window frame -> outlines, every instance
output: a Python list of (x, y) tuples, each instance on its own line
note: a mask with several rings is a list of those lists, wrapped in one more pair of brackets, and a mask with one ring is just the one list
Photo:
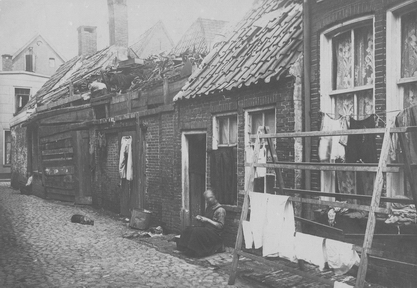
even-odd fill
[[(402, 28), (401, 17), (410, 12), (411, 11), (417, 11), (417, 1), (413, 0), (396, 5), (387, 10), (386, 15), (386, 55), (392, 55), (386, 58), (386, 95), (393, 95), (390, 97), (386, 97), (387, 123), (394, 123), (397, 113), (404, 108), (404, 84), (413, 83), (417, 83), (417, 77), (401, 78), (401, 59), (402, 55), (401, 48)], [(399, 173), (387, 173), (387, 197), (392, 197), (398, 195), (404, 195), (405, 191), (405, 177), (404, 172), (402, 169)]]
[[(213, 121), (212, 125), (213, 129), (212, 136), (213, 134), (212, 141), (212, 149), (215, 150), (219, 148), (217, 147), (232, 147), (237, 146), (238, 140), (238, 124), (239, 126), (238, 116), (236, 112), (232, 112), (228, 113), (224, 113), (213, 115)], [(232, 117), (235, 116), (236, 118), (236, 134), (237, 132), (236, 139), (236, 143), (234, 144), (220, 144), (220, 134), (219, 119), (222, 118), (228, 118)], [(229, 121), (229, 127), (230, 125), (230, 119)]]
[[(248, 177), (247, 173), (246, 164), (248, 160), (246, 154), (246, 150), (249, 146), (254, 145), (249, 136), (251, 135), (252, 127), (252, 119), (251, 115), (259, 112), (263, 113), (263, 124), (265, 124), (265, 112), (274, 110), (274, 128), (276, 134), (277, 118), (276, 120), (277, 115), (277, 111), (276, 106), (267, 106), (261, 107), (256, 108), (246, 109), (244, 113), (245, 117), (245, 140), (244, 138), (245, 144), (245, 157), (244, 161), (245, 165), (245, 188), (248, 181)], [(266, 173), (264, 180), (264, 191), (255, 191), (262, 193), (267, 193), (267, 176), (274, 176), (274, 182), (275, 184), (277, 179), (275, 173), (269, 173), (267, 168)], [(273, 139), (273, 143), (276, 150), (276, 139)], [(268, 152), (266, 156), (268, 160)]]
[[(321, 111), (332, 115), (335, 114), (336, 101), (335, 97), (350, 94), (354, 94), (354, 107), (353, 116), (356, 118), (358, 103), (358, 97), (357, 93), (372, 90), (373, 111), (375, 111), (375, 19), (374, 15), (367, 15), (350, 20), (334, 26), (322, 32), (320, 36), (320, 103)], [(351, 88), (341, 89), (333, 89), (334, 73), (334, 63), (335, 59), (333, 52), (333, 38), (348, 31), (352, 31), (352, 35), (355, 29), (369, 25), (372, 22), (373, 36), (374, 59), (373, 64), (374, 80), (372, 85), (354, 86), (354, 53), (352, 56), (353, 65), (352, 66), (352, 71), (353, 83)], [(327, 56), (331, 54), (331, 58)]]
[(6, 159), (7, 155), (6, 154), (7, 150), (6, 149), (7, 145), (6, 138), (6, 133), (8, 132), (10, 135), (10, 146), (12, 143), (12, 139), (11, 130), (9, 129), (4, 129), (3, 132), (3, 154), (2, 152), (3, 159), (3, 163), (2, 163), (4, 167), (8, 167), (11, 166), (11, 162), (12, 162), (11, 156), (12, 152), (10, 148), (10, 163), (6, 163)]
[[(14, 90), (14, 96), (15, 106), (14, 104), (15, 109), (14, 113), (16, 114), (22, 110), (22, 109), (27, 103), (27, 101), (25, 105), (24, 105), (19, 109), (20, 98), (18, 97), (27, 96), (28, 96), (28, 101), (30, 100), (31, 90), (31, 88), (29, 87), (16, 87), (15, 85)], [(26, 96), (26, 94), (19, 94), (17, 93), (17, 89), (27, 90), (29, 92)]]

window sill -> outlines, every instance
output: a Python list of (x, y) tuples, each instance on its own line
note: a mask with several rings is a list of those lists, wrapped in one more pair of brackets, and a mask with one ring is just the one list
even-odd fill
[(3, 167), (11, 167), (11, 164), (3, 164)]
[(410, 77), (406, 78), (402, 78), (398, 80), (397, 79), (397, 83), (398, 85), (411, 83), (416, 82), (417, 82), (417, 77)]
[(331, 96), (333, 96), (345, 94), (357, 92), (368, 90), (370, 90), (374, 88), (374, 86), (372, 85), (368, 85), (364, 86), (359, 86), (354, 88), (350, 88), (337, 90), (333, 90), (328, 94)]
[(221, 147), (234, 147), (238, 145), (236, 144), (219, 144), (216, 146)]

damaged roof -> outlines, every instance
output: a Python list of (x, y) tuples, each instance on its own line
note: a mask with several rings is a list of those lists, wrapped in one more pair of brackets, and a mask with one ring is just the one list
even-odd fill
[(215, 37), (220, 34), (225, 26), (228, 22), (226, 21), (198, 18), (190, 27), (185, 33), (176, 46), (172, 50), (170, 54), (179, 55), (187, 51), (197, 53), (203, 54), (207, 54), (211, 50)]
[(93, 75), (99, 75), (102, 69), (104, 69), (115, 64), (116, 57), (120, 57), (120, 47), (115, 46), (111, 46), (86, 57), (77, 56), (66, 62), (58, 68), (58, 69), (36, 94), (35, 96), (30, 99), (26, 106), (27, 109), (35, 108), (35, 105), (38, 106), (44, 105), (64, 98), (69, 97), (69, 87), (70, 83), (76, 84)]
[(194, 72), (180, 92), (175, 96), (174, 100), (188, 99), (242, 87), (261, 82), (268, 83), (272, 80), (278, 80), (291, 66), (295, 62), (302, 50), (302, 2), (291, 0), (264, 0), (257, 3), (237, 25), (227, 40), (221, 43), (206, 56), (202, 64), (202, 68)]

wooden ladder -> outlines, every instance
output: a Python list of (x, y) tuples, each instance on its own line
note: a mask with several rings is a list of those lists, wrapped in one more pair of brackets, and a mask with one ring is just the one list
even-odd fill
[[(282, 196), (284, 193), (304, 193), (308, 195), (323, 196), (336, 196), (332, 193), (294, 189), (285, 189), (281, 169), (286, 168), (302, 169), (356, 171), (367, 171), (376, 172), (376, 176), (370, 206), (364, 205), (319, 200), (299, 197), (290, 197), (289, 200), (310, 204), (326, 205), (336, 207), (355, 209), (369, 212), (363, 245), (362, 247), (355, 247), (356, 251), (361, 252), (361, 257), (355, 287), (364, 287), (368, 264), (368, 254), (374, 253), (378, 255), (377, 251), (372, 250), (372, 245), (376, 223), (376, 213), (381, 212), (387, 212), (387, 209), (379, 207), (382, 191), (384, 181), (383, 172), (399, 172), (399, 168), (394, 165), (387, 165), (389, 154), (391, 133), (395, 132), (399, 134), (400, 143), (405, 155), (409, 160), (410, 152), (405, 142), (405, 132), (416, 131), (414, 126), (414, 130), (406, 127), (394, 128), (380, 128), (334, 131), (294, 132), (290, 133), (268, 134), (266, 127), (259, 127), (257, 135), (250, 138), (256, 138), (254, 148), (253, 158), (251, 163), (244, 164), (250, 167), (249, 178), (246, 184), (241, 214), (228, 284), (231, 285), (235, 282), (239, 258), (241, 256), (264, 263), (268, 265), (321, 283), (333, 287), (334, 281), (321, 277), (281, 264), (276, 261), (268, 260), (262, 257), (242, 251), (243, 237), (243, 233), (242, 222), (247, 219), (249, 207), (249, 192), (253, 192), (256, 167), (261, 167), (274, 168), (278, 181), (279, 186), (277, 189)], [(297, 163), (279, 162), (271, 138), (306, 137), (369, 134), (380, 134), (384, 133), (383, 141), (378, 166), (374, 167), (371, 165), (350, 164), (340, 165), (332, 163)], [(260, 150), (260, 138), (266, 138), (273, 163), (262, 164), (257, 162)], [(417, 201), (417, 179), (412, 178), (410, 162), (406, 159), (404, 166), (406, 172), (409, 177), (413, 193), (415, 204)], [(369, 196), (345, 194), (336, 194), (347, 198), (362, 199)], [(316, 224), (323, 226), (325, 225), (306, 219), (296, 217), (296, 220), (301, 220), (305, 222)], [(396, 202), (398, 199), (383, 197), (384, 202)], [(328, 228), (336, 230), (340, 230), (329, 226)]]

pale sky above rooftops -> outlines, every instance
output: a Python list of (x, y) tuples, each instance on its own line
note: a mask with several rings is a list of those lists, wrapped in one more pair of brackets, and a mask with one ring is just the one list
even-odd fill
[[(38, 33), (45, 37), (67, 60), (77, 55), (78, 47), (77, 28), (82, 25), (97, 26), (98, 50), (109, 45), (108, 18), (107, 0), (0, 0), (0, 54), (13, 54)], [(234, 22), (239, 21), (252, 6), (253, 0), (127, 0), (129, 24), (129, 45), (135, 43), (139, 37), (143, 33), (158, 21), (162, 20), (175, 43), (179, 40), (193, 22), (199, 17)]]

